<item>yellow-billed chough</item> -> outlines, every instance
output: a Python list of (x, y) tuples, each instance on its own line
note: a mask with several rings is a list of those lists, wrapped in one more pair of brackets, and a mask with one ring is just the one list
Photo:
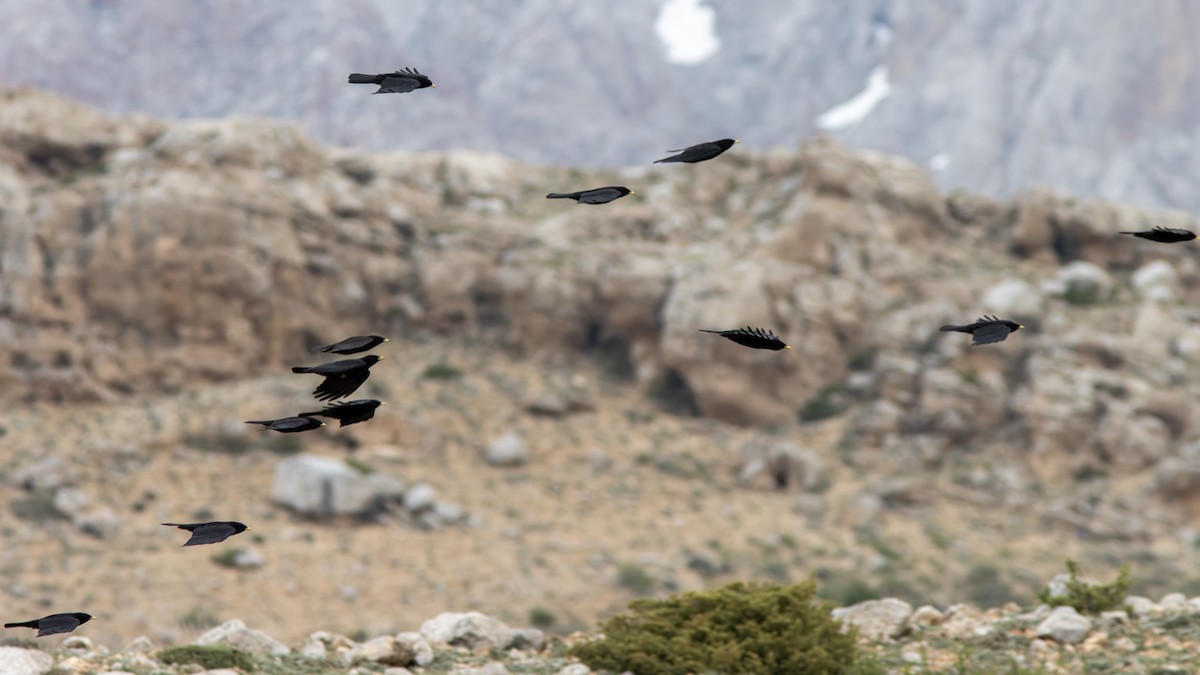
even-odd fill
[(729, 330), (712, 330), (700, 329), (700, 332), (713, 333), (726, 338), (738, 344), (755, 349), (781, 350), (792, 348), (770, 331), (759, 328), (748, 327)]
[(217, 521), (213, 522), (183, 524), (173, 523), (162, 523), (162, 525), (174, 527), (191, 532), (191, 538), (183, 545), (184, 547), (222, 542), (232, 536), (251, 529), (243, 523), (232, 521)]
[(569, 193), (551, 193), (547, 195), (547, 199), (573, 199), (582, 204), (591, 204), (595, 205), (608, 203), (625, 196), (636, 193), (628, 188), (621, 186), (608, 186), (606, 187), (598, 188)]
[(320, 416), (340, 420), (339, 428), (371, 419), (374, 415), (377, 408), (386, 403), (372, 399), (361, 399), (342, 403), (329, 405), (322, 410), (300, 413), (305, 416)]
[(676, 162), (695, 163), (715, 158), (740, 141), (733, 139), (723, 139), (715, 141), (698, 144), (683, 149), (669, 150), (680, 154), (657, 160), (653, 163), (671, 163)]
[(35, 637), (41, 637), (49, 635), (72, 632), (80, 625), (96, 618), (89, 614), (78, 612), (53, 614), (39, 619), (22, 622), (5, 623), (3, 628), (25, 627), (32, 628), (38, 631)]
[(407, 93), (421, 88), (436, 87), (432, 82), (429, 77), (411, 68), (406, 68), (391, 73), (377, 74), (364, 74), (356, 73), (349, 75), (348, 82), (354, 84), (375, 84), (381, 87), (373, 94), (388, 93)]
[(1194, 240), (1197, 235), (1189, 230), (1177, 228), (1156, 227), (1151, 230), (1141, 231), (1124, 231), (1119, 234), (1126, 234), (1153, 241), (1163, 243), (1175, 243)]
[(958, 326), (954, 325), (942, 325), (939, 330), (944, 332), (951, 331), (970, 333), (973, 337), (972, 346), (988, 344), (1004, 341), (1009, 334), (1024, 327), (1013, 321), (1000, 319), (994, 316), (985, 315), (971, 324)]
[(368, 351), (380, 344), (391, 341), (387, 338), (376, 335), (367, 335), (351, 337), (332, 344), (310, 348), (309, 352), (322, 352), (346, 355)]
[(359, 388), (369, 377), (371, 367), (385, 357), (375, 355), (368, 355), (361, 358), (342, 360), (311, 367), (292, 367), (292, 373), (311, 373), (324, 376), (325, 380), (312, 393), (319, 401), (327, 401), (346, 397)]
[(270, 420), (246, 421), (247, 424), (255, 424), (262, 425), (265, 429), (272, 430), (283, 433), (296, 433), (319, 428), (326, 425), (322, 422), (306, 415), (303, 415)]

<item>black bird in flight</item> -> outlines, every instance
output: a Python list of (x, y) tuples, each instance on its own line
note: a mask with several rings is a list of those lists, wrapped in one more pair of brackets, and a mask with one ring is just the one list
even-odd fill
[(792, 348), (770, 331), (759, 328), (748, 327), (724, 331), (700, 329), (700, 332), (713, 333), (726, 338), (738, 344), (755, 349), (765, 349), (777, 351)]
[(988, 344), (1004, 341), (1009, 334), (1022, 328), (1024, 326), (1013, 321), (1000, 319), (994, 316), (985, 315), (971, 324), (959, 326), (953, 325), (942, 325), (939, 330), (944, 332), (951, 331), (970, 333), (973, 337), (972, 346)]
[(381, 87), (373, 94), (390, 93), (408, 93), (417, 89), (431, 87), (436, 88), (429, 77), (411, 68), (406, 68), (392, 73), (376, 74), (364, 74), (356, 73), (349, 75), (348, 82), (352, 84), (375, 84)]
[(654, 163), (669, 163), (676, 162), (695, 163), (712, 159), (723, 153), (739, 141), (734, 139), (721, 139), (721, 140), (694, 145), (683, 149), (669, 150), (680, 154), (654, 161)]
[(292, 373), (311, 373), (325, 376), (324, 380), (312, 393), (319, 401), (328, 401), (346, 397), (359, 388), (369, 377), (371, 367), (385, 357), (375, 355), (368, 355), (361, 358), (341, 360), (312, 367), (292, 367)]
[(84, 613), (76, 612), (53, 614), (39, 619), (23, 622), (5, 623), (3, 628), (25, 627), (37, 629), (36, 637), (41, 637), (49, 635), (72, 632), (79, 626), (95, 618), (91, 615)]
[(605, 204), (625, 196), (636, 193), (628, 188), (621, 186), (608, 186), (606, 187), (598, 188), (569, 193), (551, 193), (547, 195), (547, 199), (573, 199), (582, 204)]
[(190, 546), (219, 543), (234, 535), (252, 529), (242, 523), (234, 521), (217, 521), (213, 522), (184, 524), (172, 523), (162, 523), (162, 525), (174, 527), (191, 532), (191, 537), (183, 546)]
[(262, 425), (265, 430), (272, 430), (283, 433), (296, 433), (319, 428), (326, 424), (309, 416), (301, 415), (299, 416), (289, 417), (272, 420), (246, 421), (247, 424), (255, 424)]
[(320, 346), (309, 349), (310, 352), (322, 352), (346, 355), (368, 351), (383, 343), (391, 341), (387, 338), (376, 335), (367, 335), (365, 336), (354, 336), (332, 344)]
[(1175, 243), (1194, 240), (1197, 235), (1189, 230), (1174, 228), (1156, 227), (1151, 230), (1141, 231), (1124, 231), (1119, 234), (1126, 234), (1153, 241), (1163, 243)]
[(339, 428), (372, 419), (377, 408), (386, 403), (373, 399), (362, 399), (326, 406), (324, 410), (300, 413), (305, 416), (320, 416), (340, 420)]

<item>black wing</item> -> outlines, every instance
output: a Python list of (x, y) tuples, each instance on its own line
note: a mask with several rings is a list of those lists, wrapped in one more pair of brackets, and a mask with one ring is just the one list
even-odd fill
[(211, 523), (200, 525), (194, 529), (192, 535), (183, 547), (217, 543), (225, 540), (236, 533), (236, 529), (231, 525), (224, 523)]
[(77, 628), (80, 624), (79, 619), (69, 614), (61, 614), (59, 615), (52, 615), (39, 620), (37, 637), (71, 632)]
[(358, 368), (330, 375), (314, 390), (313, 395), (318, 401), (329, 401), (345, 397), (353, 393), (369, 378), (370, 372), (367, 367), (362, 366)]
[(1005, 324), (997, 322), (988, 322), (972, 331), (973, 339), (972, 346), (975, 346), (1000, 342), (1006, 339), (1008, 335), (1012, 332)]

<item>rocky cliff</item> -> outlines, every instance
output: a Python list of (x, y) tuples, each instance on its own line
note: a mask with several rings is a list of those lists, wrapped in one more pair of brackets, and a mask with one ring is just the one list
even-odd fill
[[(822, 130), (850, 145), (903, 155), (936, 168), (940, 186), (1003, 196), (1039, 184), (1083, 194), (1195, 210), (1200, 204), (1189, 178), (1200, 172), (1194, 138), (1200, 130), (1200, 78), (1191, 44), (1200, 16), (1190, 3), (1135, 4), (1102, 0), (1081, 7), (993, 0), (912, 3), (886, 0), (736, 2), (709, 0), (720, 48), (706, 61), (688, 66), (669, 63), (654, 27), (663, 3), (629, 2), (616, 11), (586, 2), (523, 0), (517, 3), (307, 0), (282, 7), (216, 3), (105, 2), (61, 3), (51, 22), (39, 0), (17, 0), (0, 9), (0, 82), (48, 88), (109, 111), (173, 117), (265, 116), (297, 121), (323, 141), (379, 149), (473, 149), (499, 152), (520, 160), (578, 166), (645, 164), (663, 150), (701, 139), (735, 136), (751, 147), (792, 146)], [(386, 70), (412, 64), (432, 74), (439, 89), (410, 96), (377, 96), (344, 83), (349, 71)]]
[[(370, 153), (323, 148), (292, 127), (265, 121), (115, 119), (42, 92), (20, 88), (0, 94), (0, 327), (9, 355), (0, 365), (0, 394), (12, 411), (3, 425), (5, 480), (16, 495), (0, 515), (13, 597), (33, 610), (104, 570), (90, 595), (100, 605), (139, 607), (113, 625), (171, 642), (188, 631), (190, 613), (270, 622), (297, 640), (301, 615), (347, 604), (380, 612), (337, 614), (332, 630), (385, 629), (427, 615), (431, 603), (518, 614), (546, 604), (567, 608), (576, 627), (621, 604), (627, 592), (696, 587), (735, 575), (790, 578), (816, 570), (835, 587), (852, 573), (885, 590), (918, 589), (961, 600), (941, 582), (953, 577), (982, 597), (1010, 599), (1060, 566), (1063, 550), (1093, 561), (1126, 560), (1136, 547), (1149, 590), (1188, 572), (1200, 471), (1200, 435), (1187, 410), (1198, 389), (1200, 271), (1189, 246), (1161, 246), (1115, 233), (1155, 225), (1197, 227), (1189, 216), (1036, 191), (1003, 201), (937, 190), (927, 173), (911, 162), (817, 141), (793, 151), (741, 152), (701, 166), (600, 171), (530, 167), (481, 154)], [(367, 387), (396, 406), (370, 424), (284, 443), (247, 433), (241, 420), (295, 411), (312, 385), (287, 372), (311, 345), (365, 331), (392, 335), (391, 358)], [(409, 502), (370, 512), (390, 529), (314, 523), (270, 499), (275, 453), (302, 450), (338, 457), (357, 447), (359, 468), (435, 487), (459, 517), (424, 518)], [(215, 509), (266, 522), (249, 569), (233, 572), (178, 552), (154, 523)], [(995, 312), (1028, 326), (1000, 345), (977, 349), (937, 326)], [(760, 354), (696, 330), (747, 325), (770, 326), (795, 349)], [(625, 183), (640, 193), (602, 208), (543, 199), (550, 190)], [(416, 548), (399, 556), (392, 536)]]

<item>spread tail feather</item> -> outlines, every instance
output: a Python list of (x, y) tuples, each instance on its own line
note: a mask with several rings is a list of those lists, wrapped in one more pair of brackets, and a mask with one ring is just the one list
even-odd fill
[(375, 75), (355, 73), (349, 75), (348, 82), (351, 83), (375, 83)]

